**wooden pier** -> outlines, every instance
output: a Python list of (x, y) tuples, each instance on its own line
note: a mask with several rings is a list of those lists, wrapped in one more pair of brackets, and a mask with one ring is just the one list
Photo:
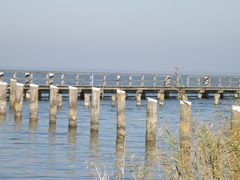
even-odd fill
[[(74, 73), (52, 72), (25, 72), (3, 71), (4, 76), (1, 77), (0, 80), (9, 83), (13, 80), (24, 84), (24, 92), (28, 92), (30, 89), (30, 82), (39, 85), (39, 97), (49, 97), (50, 89), (50, 85), (57, 86), (60, 94), (64, 94), (68, 95), (69, 87), (70, 85), (78, 89), (79, 98), (84, 98), (85, 94), (91, 93), (93, 86), (101, 89), (101, 97), (110, 94), (115, 94), (118, 88), (126, 92), (126, 97), (136, 97), (137, 101), (137, 104), (141, 104), (140, 99), (146, 98), (147, 96), (156, 97), (163, 103), (163, 100), (172, 97), (176, 97), (180, 91), (183, 91), (190, 97), (206, 98), (220, 95), (221, 99), (225, 95), (239, 98), (240, 90), (240, 76), (227, 76), (205, 75), (192, 75), (179, 77), (175, 77), (175, 75), (169, 74), (145, 74), (101, 73)], [(8, 87), (8, 92), (10, 92), (10, 84)]]

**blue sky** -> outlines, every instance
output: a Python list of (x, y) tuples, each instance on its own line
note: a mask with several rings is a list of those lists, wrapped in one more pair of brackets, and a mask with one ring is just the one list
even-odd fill
[(15, 0), (0, 0), (0, 68), (48, 70), (101, 71), (134, 72), (151, 72), (157, 73), (173, 71), (174, 66), (178, 66), (182, 72), (238, 73), (240, 68), (240, 1), (234, 0), (165, 0), (123, 0), (119, 1), (109, 0)]

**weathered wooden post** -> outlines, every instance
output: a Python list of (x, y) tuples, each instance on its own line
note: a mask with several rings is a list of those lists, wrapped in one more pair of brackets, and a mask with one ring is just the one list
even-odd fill
[(64, 86), (64, 74), (62, 72), (60, 80), (60, 85), (63, 86)]
[(90, 94), (88, 93), (84, 93), (84, 107), (90, 107)]
[(143, 88), (144, 84), (144, 75), (142, 75), (141, 78), (141, 85)]
[(92, 86), (93, 86), (94, 82), (94, 75), (92, 73), (89, 78), (89, 85)]
[(164, 90), (161, 90), (159, 91), (157, 96), (158, 96), (159, 103), (161, 106), (164, 105), (164, 101), (165, 97)]
[(76, 128), (77, 126), (77, 105), (78, 93), (78, 89), (75, 87), (73, 87), (69, 86), (69, 114), (68, 112), (69, 116), (69, 128)]
[(156, 140), (157, 121), (158, 117), (157, 119), (157, 100), (151, 98), (147, 98), (147, 108), (146, 125), (146, 142), (155, 142)]
[[(129, 76), (129, 86), (132, 86), (132, 76)], [(239, 84), (239, 86), (240, 86), (240, 85)]]
[(23, 98), (23, 94), (24, 84), (20, 83), (17, 83), (16, 86), (16, 90), (15, 105), (14, 104), (15, 118), (17, 119), (21, 119), (22, 115), (22, 108)]
[(9, 104), (10, 108), (14, 108), (15, 103), (16, 91), (16, 87), (17, 81), (15, 79), (11, 79), (10, 82), (10, 91)]
[(58, 93), (57, 96), (57, 108), (61, 108), (62, 106), (62, 94)]
[(58, 87), (51, 85), (50, 86), (50, 110), (49, 114), (50, 118), (49, 120), (49, 124), (56, 124), (56, 120), (57, 108), (57, 101)]
[(191, 86), (190, 85), (190, 77), (188, 75), (187, 80), (187, 87)]
[(118, 88), (117, 93), (117, 137), (124, 138), (125, 138), (126, 134), (125, 129), (126, 125), (125, 114), (125, 103), (126, 95), (125, 91), (119, 90)]
[(219, 103), (220, 94), (218, 93), (217, 92), (214, 96), (214, 105), (218, 105)]
[[(234, 149), (238, 150), (240, 147), (240, 108), (239, 103), (238, 105), (234, 105), (232, 106), (231, 129), (231, 139), (232, 143), (231, 145)], [(232, 166), (234, 169), (232, 179), (240, 179), (240, 173), (238, 169), (239, 167), (239, 162), (236, 157), (238, 152), (239, 151), (233, 151), (232, 154), (232, 159), (231, 157), (232, 161), (233, 159)]]
[(15, 81), (17, 77), (17, 73), (15, 71), (13, 74), (13, 78)]
[(106, 77), (108, 76), (104, 75), (103, 78), (103, 86), (106, 86)]
[(156, 86), (156, 80), (157, 82), (156, 78), (157, 79), (155, 75), (153, 78), (153, 86)]
[(38, 120), (38, 98), (39, 86), (35, 84), (30, 84), (30, 97), (29, 101), (30, 115), (30, 121), (34, 121)]
[(91, 131), (98, 131), (99, 121), (99, 117), (100, 103), (100, 99), (101, 89), (99, 88), (92, 87), (92, 108), (91, 123)]
[(119, 86), (120, 84), (120, 75), (117, 75), (116, 80), (116, 85)]
[(182, 100), (180, 100), (180, 153), (182, 161), (184, 166), (183, 171), (187, 171), (189, 167), (190, 162), (189, 164), (190, 158), (189, 160), (190, 146), (190, 141), (191, 133), (190, 129), (191, 113), (191, 102)]
[(117, 100), (116, 94), (112, 94), (111, 98), (112, 102), (112, 106), (115, 106), (116, 104), (116, 98)]
[(75, 82), (76, 80), (76, 86), (79, 86), (79, 76), (81, 75), (77, 74), (76, 77)]
[(7, 88), (7, 83), (5, 82), (0, 82), (0, 116), (5, 116), (6, 114), (6, 104)]
[(137, 91), (136, 94), (136, 105), (139, 106), (141, 105), (141, 99), (142, 93), (139, 91)]

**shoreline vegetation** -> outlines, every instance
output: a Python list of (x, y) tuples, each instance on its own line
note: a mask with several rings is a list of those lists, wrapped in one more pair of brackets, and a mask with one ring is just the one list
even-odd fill
[[(130, 163), (126, 165), (132, 168), (130, 173), (133, 179), (150, 179), (154, 178), (163, 179), (240, 179), (240, 123), (232, 118), (231, 125), (231, 129), (227, 129), (223, 127), (214, 128), (213, 124), (204, 122), (198, 122), (192, 118), (191, 121), (191, 136), (190, 147), (186, 149), (181, 148), (180, 143), (181, 145), (180, 139), (176, 134), (163, 127), (158, 130), (158, 140), (164, 140), (167, 146), (163, 148), (158, 148), (154, 145), (146, 145), (146, 155), (145, 160), (141, 161), (134, 155), (126, 156), (124, 152), (124, 147), (117, 160), (119, 164), (115, 165), (120, 169), (116, 175), (106, 170), (106, 165), (100, 165), (90, 162), (89, 169), (93, 168), (93, 174), (96, 179), (105, 180), (115, 176), (118, 179), (125, 179), (125, 169), (124, 171), (125, 161)], [(153, 172), (153, 169), (158, 169), (158, 172)]]

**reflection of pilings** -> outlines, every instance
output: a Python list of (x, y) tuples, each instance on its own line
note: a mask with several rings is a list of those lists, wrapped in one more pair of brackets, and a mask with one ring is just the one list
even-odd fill
[(23, 96), (23, 89), (24, 85), (20, 83), (17, 83), (16, 88), (16, 89), (15, 106), (14, 104), (15, 118), (17, 119), (21, 119), (22, 114), (22, 110)]
[(124, 179), (125, 165), (125, 138), (121, 137), (117, 137), (116, 142), (116, 169), (117, 167), (116, 178), (119, 179)]
[(30, 98), (29, 102), (30, 114), (30, 121), (36, 121), (38, 118), (38, 96), (39, 86), (34, 84), (30, 84)]
[(125, 129), (126, 124), (125, 119), (125, 103), (126, 95), (125, 91), (119, 90), (117, 90), (117, 136), (120, 137), (125, 138), (126, 134)]
[(10, 82), (10, 90), (9, 97), (10, 95), (9, 100), (9, 104), (10, 108), (12, 108), (13, 110), (15, 103), (16, 91), (16, 87), (17, 81), (15, 79), (11, 79)]
[(56, 125), (55, 124), (51, 124), (49, 125), (48, 134), (48, 139), (50, 144), (54, 144), (55, 143), (55, 139)]
[(157, 122), (157, 100), (149, 98), (147, 100), (147, 108), (146, 125), (146, 141), (153, 141), (153, 143), (156, 139)]
[(232, 118), (231, 125), (231, 136), (233, 149), (232, 158), (233, 162), (232, 163), (232, 167), (233, 175), (232, 179), (236, 180), (240, 179), (240, 165), (237, 158), (240, 154), (239, 152), (240, 146), (240, 106), (232, 106), (232, 115), (231, 120)]
[(77, 105), (78, 93), (78, 89), (75, 87), (73, 87), (69, 86), (69, 113), (68, 111), (69, 119), (69, 127), (72, 128), (76, 128), (77, 126)]
[(22, 117), (18, 117), (14, 116), (15, 128), (17, 130), (21, 130), (22, 126)]
[(157, 157), (158, 157), (157, 155), (156, 142), (154, 141), (147, 141), (145, 144), (145, 149), (146, 147), (145, 151), (146, 159), (146, 179), (152, 179), (153, 169), (155, 167), (154, 163), (158, 160)]
[(50, 88), (50, 105), (49, 120), (49, 124), (56, 124), (56, 120), (57, 108), (57, 98), (58, 88), (55, 86), (51, 85)]
[(76, 144), (77, 136), (77, 129), (75, 128), (68, 128), (68, 144)]
[(90, 146), (91, 154), (95, 156), (99, 155), (98, 154), (98, 131), (91, 131), (90, 134)]
[(1, 115), (6, 115), (6, 102), (7, 88), (7, 83), (3, 82), (0, 82), (0, 115), (3, 116)]
[(29, 125), (29, 130), (33, 132), (37, 132), (36, 131), (38, 127), (38, 124), (36, 120), (31, 120), (30, 118)]
[(99, 88), (97, 88), (93, 87), (92, 90), (92, 107), (91, 122), (91, 131), (98, 131), (99, 122), (99, 118), (100, 102), (100, 93), (101, 93)]
[(0, 125), (4, 125), (6, 122), (6, 115), (0, 115)]
[(180, 104), (180, 153), (182, 162), (183, 172), (185, 172), (186, 173), (189, 167), (190, 163), (189, 154), (190, 156), (190, 134), (191, 136), (190, 128), (191, 110), (191, 102), (187, 101), (182, 101), (181, 99)]

